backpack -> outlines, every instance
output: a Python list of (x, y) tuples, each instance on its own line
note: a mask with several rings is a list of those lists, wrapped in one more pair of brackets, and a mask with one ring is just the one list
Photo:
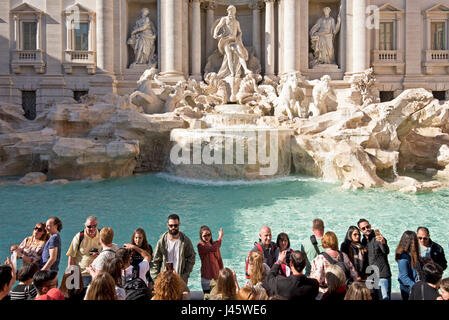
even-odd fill
[[(77, 247), (77, 251), (81, 250), (80, 249), (81, 243), (83, 240), (85, 236), (84, 230), (83, 230), (79, 232), (79, 242)], [(101, 230), (99, 227), (97, 230), (98, 234)]]
[(311, 235), (310, 238), (310, 240), (314, 247), (317, 254), (318, 256), (321, 253), (318, 247), (318, 243), (316, 239), (315, 235)]
[(347, 283), (349, 283), (351, 279), (352, 279), (350, 270), (344, 262), (344, 258), (342, 253), (339, 250), (338, 253), (339, 253), (338, 260), (334, 260), (330, 255), (325, 252), (321, 253), (326, 259), (330, 264), (339, 266), (344, 272), (346, 276), (347, 280)]
[(124, 288), (126, 295), (125, 300), (144, 301), (151, 301), (151, 293), (148, 287), (144, 281), (139, 277), (139, 265), (133, 267), (132, 278), (125, 283)]

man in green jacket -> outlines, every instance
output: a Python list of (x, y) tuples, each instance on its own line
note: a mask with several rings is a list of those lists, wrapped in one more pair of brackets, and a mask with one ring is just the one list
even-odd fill
[(179, 231), (180, 222), (179, 215), (173, 214), (168, 217), (167, 227), (168, 225), (168, 231), (161, 236), (156, 246), (151, 263), (150, 271), (152, 278), (156, 281), (157, 276), (166, 269), (167, 264), (172, 264), (173, 269), (184, 281), (187, 285), (189, 276), (195, 263), (195, 252), (190, 239), (186, 235)]
[(314, 219), (313, 222), (312, 229), (313, 235), (303, 240), (301, 244), (300, 251), (306, 254), (306, 261), (305, 276), (309, 276), (311, 272), (312, 264), (313, 259), (319, 255), (319, 253), (324, 251), (321, 241), (324, 233), (324, 224), (323, 220), (319, 219)]

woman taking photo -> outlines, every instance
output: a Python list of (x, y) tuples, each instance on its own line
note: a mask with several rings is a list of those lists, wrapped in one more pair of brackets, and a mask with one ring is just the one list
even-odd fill
[(15, 250), (17, 253), (17, 257), (23, 259), (23, 262), (28, 264), (37, 263), (40, 261), (45, 244), (49, 238), (49, 234), (47, 233), (45, 223), (40, 222), (35, 225), (33, 232), (31, 236), (25, 238), (19, 246), (15, 245), (11, 246), (10, 251), (12, 254)]
[(293, 252), (293, 251), (290, 247), (290, 241), (288, 235), (285, 233), (280, 233), (277, 238), (276, 244), (275, 259), (278, 260), (279, 254), (279, 253), (283, 251), (287, 251), (286, 262), (286, 264), (281, 264), (281, 268), (283, 276), (290, 276), (291, 271), (288, 265), (290, 261), (290, 257)]
[(348, 230), (344, 242), (341, 244), (340, 251), (348, 255), (349, 258), (361, 279), (365, 279), (365, 271), (368, 264), (367, 250), (361, 243), (361, 234), (359, 229), (355, 226), (351, 226)]
[(420, 263), (420, 248), (418, 239), (416, 233), (412, 231), (405, 231), (403, 234), (396, 250), (396, 260), (398, 264), (398, 272), (399, 270), (398, 280), (400, 284), (400, 288), (402, 300), (408, 300), (412, 286), (420, 279), (421, 268)]
[(223, 268), (223, 263), (220, 251), (220, 249), (223, 237), (223, 229), (220, 229), (219, 234), (218, 240), (214, 242), (212, 238), (212, 234), (208, 226), (202, 226), (199, 231), (200, 241), (197, 246), (202, 265), (201, 266), (201, 283), (204, 294), (210, 293), (210, 284), (211, 280), (218, 280), (219, 271)]

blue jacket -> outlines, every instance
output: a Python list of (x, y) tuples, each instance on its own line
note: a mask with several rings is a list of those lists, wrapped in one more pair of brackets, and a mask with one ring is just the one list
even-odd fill
[(410, 293), (412, 287), (418, 280), (418, 275), (416, 270), (412, 267), (411, 262), (411, 258), (409, 254), (403, 253), (399, 258), (398, 263), (398, 267), (399, 271), (398, 280), (400, 284), (400, 290), (405, 292)]

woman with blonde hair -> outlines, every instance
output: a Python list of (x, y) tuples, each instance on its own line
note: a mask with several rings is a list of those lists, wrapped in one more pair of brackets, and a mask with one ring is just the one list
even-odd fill
[(33, 232), (31, 236), (27, 237), (22, 241), (20, 245), (15, 245), (11, 246), (10, 251), (11, 253), (15, 251), (17, 252), (17, 257), (22, 258), (24, 263), (38, 263), (41, 259), (42, 254), (45, 244), (49, 238), (49, 235), (46, 229), (46, 223), (40, 222), (35, 225)]
[(261, 252), (257, 251), (252, 251), (249, 257), (248, 272), (248, 273), (250, 277), (250, 284), (254, 286), (263, 281), (269, 271), (269, 269), (267, 265), (263, 263), (263, 256)]
[(328, 285), (328, 290), (324, 294), (320, 300), (327, 301), (343, 301), (347, 290), (346, 282), (347, 280), (346, 276), (343, 270), (337, 265), (328, 265), (325, 276), (326, 277), (326, 281)]
[(86, 295), (85, 300), (118, 300), (115, 288), (115, 281), (109, 273), (105, 272), (101, 272), (90, 284), (87, 291)]
[(236, 276), (234, 271), (228, 268), (223, 268), (219, 273), (219, 278), (218, 276), (217, 284), (212, 290), (210, 295), (209, 300), (236, 300), (237, 292), (239, 290), (239, 286), (237, 281)]
[(338, 240), (336, 235), (332, 232), (326, 232), (322, 239), (322, 245), (325, 251), (320, 254), (312, 261), (312, 265), (310, 277), (317, 279), (320, 285), (320, 292), (324, 293), (328, 290), (328, 285), (326, 277), (326, 273), (329, 266), (335, 264), (339, 265), (345, 273), (347, 279), (349, 278), (355, 281), (360, 280), (358, 274), (350, 260), (348, 256), (344, 253), (338, 250)]
[(268, 300), (268, 296), (265, 290), (262, 286), (243, 286), (238, 292), (237, 296), (237, 300)]
[(171, 270), (164, 270), (156, 279), (154, 290), (154, 295), (152, 300), (188, 300), (188, 289), (185, 283), (180, 276), (175, 273)]
[(344, 300), (372, 300), (371, 294), (370, 290), (366, 287), (365, 283), (360, 281), (355, 281), (357, 282), (352, 283), (347, 292), (345, 296)]

